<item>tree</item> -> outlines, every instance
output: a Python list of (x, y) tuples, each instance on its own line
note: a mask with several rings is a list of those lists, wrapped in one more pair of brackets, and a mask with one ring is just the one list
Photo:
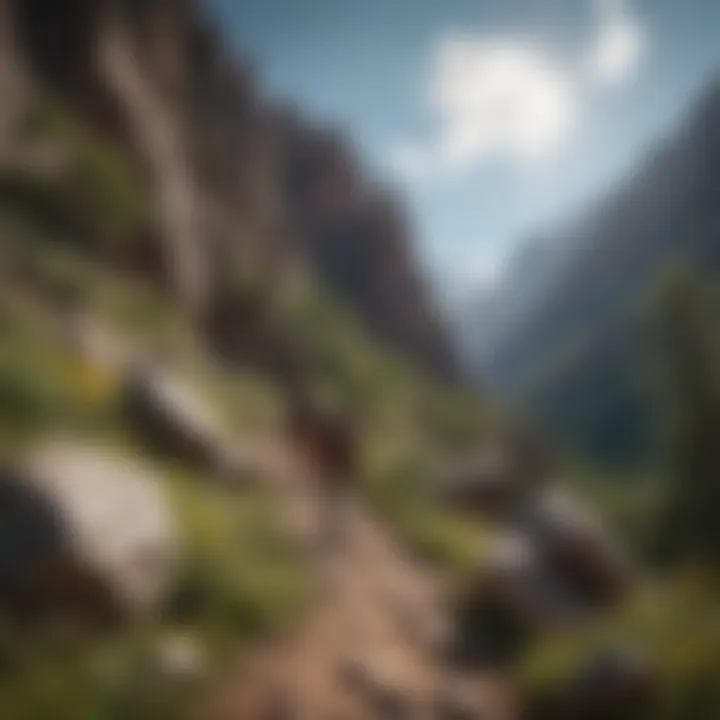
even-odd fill
[(657, 530), (658, 546), (666, 557), (691, 561), (700, 560), (720, 568), (720, 366), (716, 330), (704, 289), (698, 280), (689, 275), (676, 275), (667, 282), (662, 293), (661, 312), (661, 340), (667, 380), (670, 438), (669, 481)]

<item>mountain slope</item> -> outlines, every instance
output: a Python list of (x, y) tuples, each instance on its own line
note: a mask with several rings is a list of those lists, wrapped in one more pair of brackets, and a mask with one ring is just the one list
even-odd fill
[[(536, 410), (543, 418), (551, 420), (561, 435), (578, 440), (578, 433), (595, 450), (606, 445), (600, 429), (631, 413), (629, 407), (642, 403), (637, 383), (629, 378), (634, 349), (642, 346), (635, 323), (661, 272), (669, 265), (683, 263), (713, 274), (720, 265), (720, 219), (718, 187), (720, 180), (720, 83), (709, 87), (675, 137), (651, 155), (619, 189), (598, 203), (585, 219), (560, 232), (557, 238), (572, 237), (562, 259), (531, 294), (523, 294), (523, 275), (511, 273), (495, 303), (500, 306), (513, 303), (513, 294), (521, 293), (523, 310), (510, 319), (502, 334), (489, 339), (483, 354), (476, 353), (474, 360), (483, 375), (503, 393)], [(623, 385), (634, 388), (629, 406), (620, 410), (616, 402), (607, 397), (599, 404), (598, 392), (581, 390), (598, 378), (599, 367), (607, 378), (601, 387), (612, 388), (616, 395), (626, 395)], [(557, 254), (557, 241), (547, 249), (551, 257)], [(591, 417), (594, 427), (578, 427)], [(642, 434), (646, 431), (639, 427), (632, 431)], [(568, 403), (577, 406), (569, 413)]]
[(455, 374), (453, 353), (425, 281), (420, 275), (401, 202), (376, 189), (354, 157), (350, 143), (339, 134), (315, 128), (295, 113), (267, 102), (250, 68), (231, 54), (199, 1), (150, 0), (146, 2), (94, 0), (11, 0), (3, 6), (7, 21), (1, 57), (13, 58), (3, 63), (3, 112), (21, 103), (30, 108), (40, 95), (49, 95), (90, 124), (95, 130), (129, 150), (156, 199), (156, 214), (139, 232), (145, 240), (132, 259), (139, 272), (160, 278), (182, 302), (187, 314), (202, 320), (212, 301), (219, 274), (237, 264), (287, 279), (316, 277), (358, 314), (369, 330), (395, 350), (445, 378)]

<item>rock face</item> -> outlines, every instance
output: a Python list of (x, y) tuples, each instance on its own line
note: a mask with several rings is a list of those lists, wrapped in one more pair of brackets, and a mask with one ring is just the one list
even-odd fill
[(4, 55), (0, 37), (0, 107), (6, 107), (16, 73), (3, 58), (17, 58), (29, 71), (33, 86), (64, 101), (94, 127), (124, 146), (145, 174), (157, 211), (140, 255), (132, 261), (136, 270), (171, 287), (188, 314), (203, 322), (214, 301), (213, 293), (223, 272), (238, 265), (262, 270), (284, 285), (296, 274), (317, 279), (354, 310), (370, 331), (396, 351), (444, 377), (455, 376), (454, 357), (413, 252), (411, 232), (401, 203), (375, 187), (364, 175), (348, 141), (336, 133), (315, 129), (295, 114), (272, 106), (256, 88), (252, 71), (232, 54), (206, 19), (200, 0), (119, 0), (8, 0), (3, 6), (5, 33), (16, 41)]
[(180, 549), (168, 506), (155, 477), (149, 469), (103, 450), (58, 442), (38, 448), (18, 468), (1, 470), (0, 482), (0, 596), (7, 605), (22, 610), (68, 610), (101, 617), (146, 613), (159, 607), (171, 583)]
[(412, 251), (412, 230), (406, 211), (398, 198), (373, 186), (363, 175), (347, 141), (337, 133), (314, 131), (295, 124), (286, 134), (285, 144), (288, 162), (289, 210), (296, 226), (302, 228), (299, 240), (312, 265), (335, 293), (345, 301), (377, 336), (442, 375), (454, 375), (456, 371), (454, 358), (435, 308), (429, 299), (426, 283), (420, 272)]

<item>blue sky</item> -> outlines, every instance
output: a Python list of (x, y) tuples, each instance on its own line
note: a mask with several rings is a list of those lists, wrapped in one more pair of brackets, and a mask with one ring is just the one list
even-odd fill
[(255, 62), (267, 94), (298, 104), (312, 118), (346, 127), (377, 177), (399, 184), (407, 195), (423, 260), (444, 286), (456, 289), (489, 281), (519, 244), (552, 231), (625, 175), (653, 144), (671, 131), (706, 83), (720, 72), (720, 0), (279, 0), (212, 0), (229, 38)]

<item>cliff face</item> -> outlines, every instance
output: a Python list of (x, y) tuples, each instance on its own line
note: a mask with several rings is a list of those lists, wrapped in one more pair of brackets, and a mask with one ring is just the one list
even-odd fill
[(256, 86), (251, 69), (229, 52), (198, 1), (190, 0), (4, 0), (2, 12), (7, 15), (0, 59), (0, 93), (17, 96), (6, 78), (27, 74), (30, 86), (59, 97), (95, 127), (124, 145), (142, 167), (152, 189), (158, 218), (149, 234), (160, 250), (162, 275), (190, 314), (203, 316), (219, 272), (232, 265), (256, 264), (269, 269), (281, 279), (293, 272), (318, 279), (353, 309), (371, 332), (394, 348), (437, 374), (454, 375), (453, 356), (412, 252), (412, 241), (401, 203), (376, 189), (362, 173), (348, 142), (337, 133), (315, 129), (291, 112), (270, 105)]

